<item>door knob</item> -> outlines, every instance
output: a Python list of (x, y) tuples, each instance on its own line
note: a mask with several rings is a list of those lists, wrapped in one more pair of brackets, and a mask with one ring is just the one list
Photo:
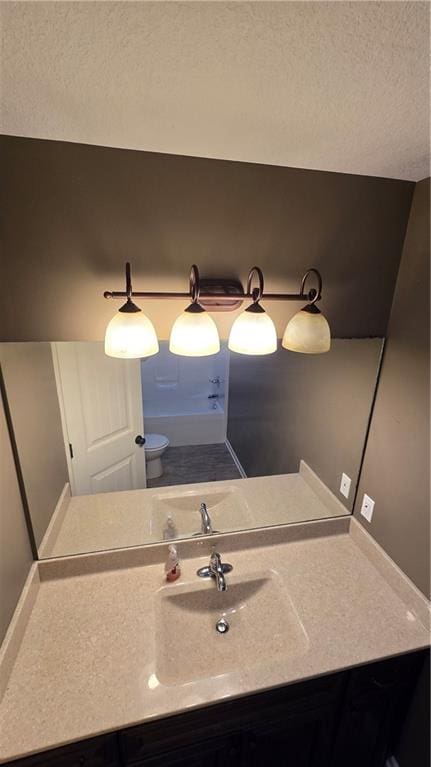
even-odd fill
[(140, 436), (142, 435), (137, 435), (135, 439), (135, 443), (141, 447), (145, 444), (146, 440), (145, 437)]

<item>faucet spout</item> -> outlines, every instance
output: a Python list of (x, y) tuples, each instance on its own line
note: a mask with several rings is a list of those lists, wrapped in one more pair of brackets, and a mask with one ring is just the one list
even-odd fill
[(200, 506), (201, 524), (201, 530), (202, 534), (212, 534), (213, 532), (211, 519), (207, 509), (206, 503), (202, 502)]

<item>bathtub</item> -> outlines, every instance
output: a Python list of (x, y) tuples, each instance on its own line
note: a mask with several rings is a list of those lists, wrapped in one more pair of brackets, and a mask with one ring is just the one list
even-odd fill
[(162, 434), (168, 437), (172, 446), (224, 443), (226, 437), (226, 415), (224, 407), (225, 400), (208, 399), (208, 395), (200, 395), (177, 398), (174, 390), (166, 398), (144, 399), (144, 432)]

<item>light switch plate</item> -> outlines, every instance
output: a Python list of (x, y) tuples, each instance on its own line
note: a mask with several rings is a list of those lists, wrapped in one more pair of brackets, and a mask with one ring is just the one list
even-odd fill
[(366, 518), (368, 522), (372, 522), (371, 521), (373, 514), (374, 509), (375, 501), (366, 494), (364, 494), (361, 509), (361, 514)]
[(340, 493), (347, 498), (349, 497), (351, 484), (351, 478), (343, 472), (342, 475), (340, 487)]

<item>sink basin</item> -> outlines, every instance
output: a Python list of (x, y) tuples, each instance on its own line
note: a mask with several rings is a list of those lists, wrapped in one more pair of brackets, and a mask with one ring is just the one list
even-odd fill
[[(208, 581), (175, 585), (161, 588), (156, 595), (156, 675), (161, 685), (178, 685), (247, 669), (271, 662), (276, 663), (303, 654), (308, 648), (308, 637), (279, 576), (273, 571), (254, 573), (246, 578), (232, 574), (226, 576), (228, 587), (227, 592), (218, 592), (213, 580)], [(223, 617), (230, 625), (227, 633), (217, 633), (216, 624)]]
[[(230, 531), (250, 528), (254, 526), (254, 519), (239, 488), (235, 487), (227, 490), (214, 491), (196, 490), (155, 495), (152, 500), (152, 505), (150, 525), (151, 534), (156, 540), (171, 538), (190, 537), (201, 533), (201, 517), (199, 511), (201, 502), (205, 502), (210, 516), (214, 532)], [(171, 521), (168, 526), (169, 516)]]

